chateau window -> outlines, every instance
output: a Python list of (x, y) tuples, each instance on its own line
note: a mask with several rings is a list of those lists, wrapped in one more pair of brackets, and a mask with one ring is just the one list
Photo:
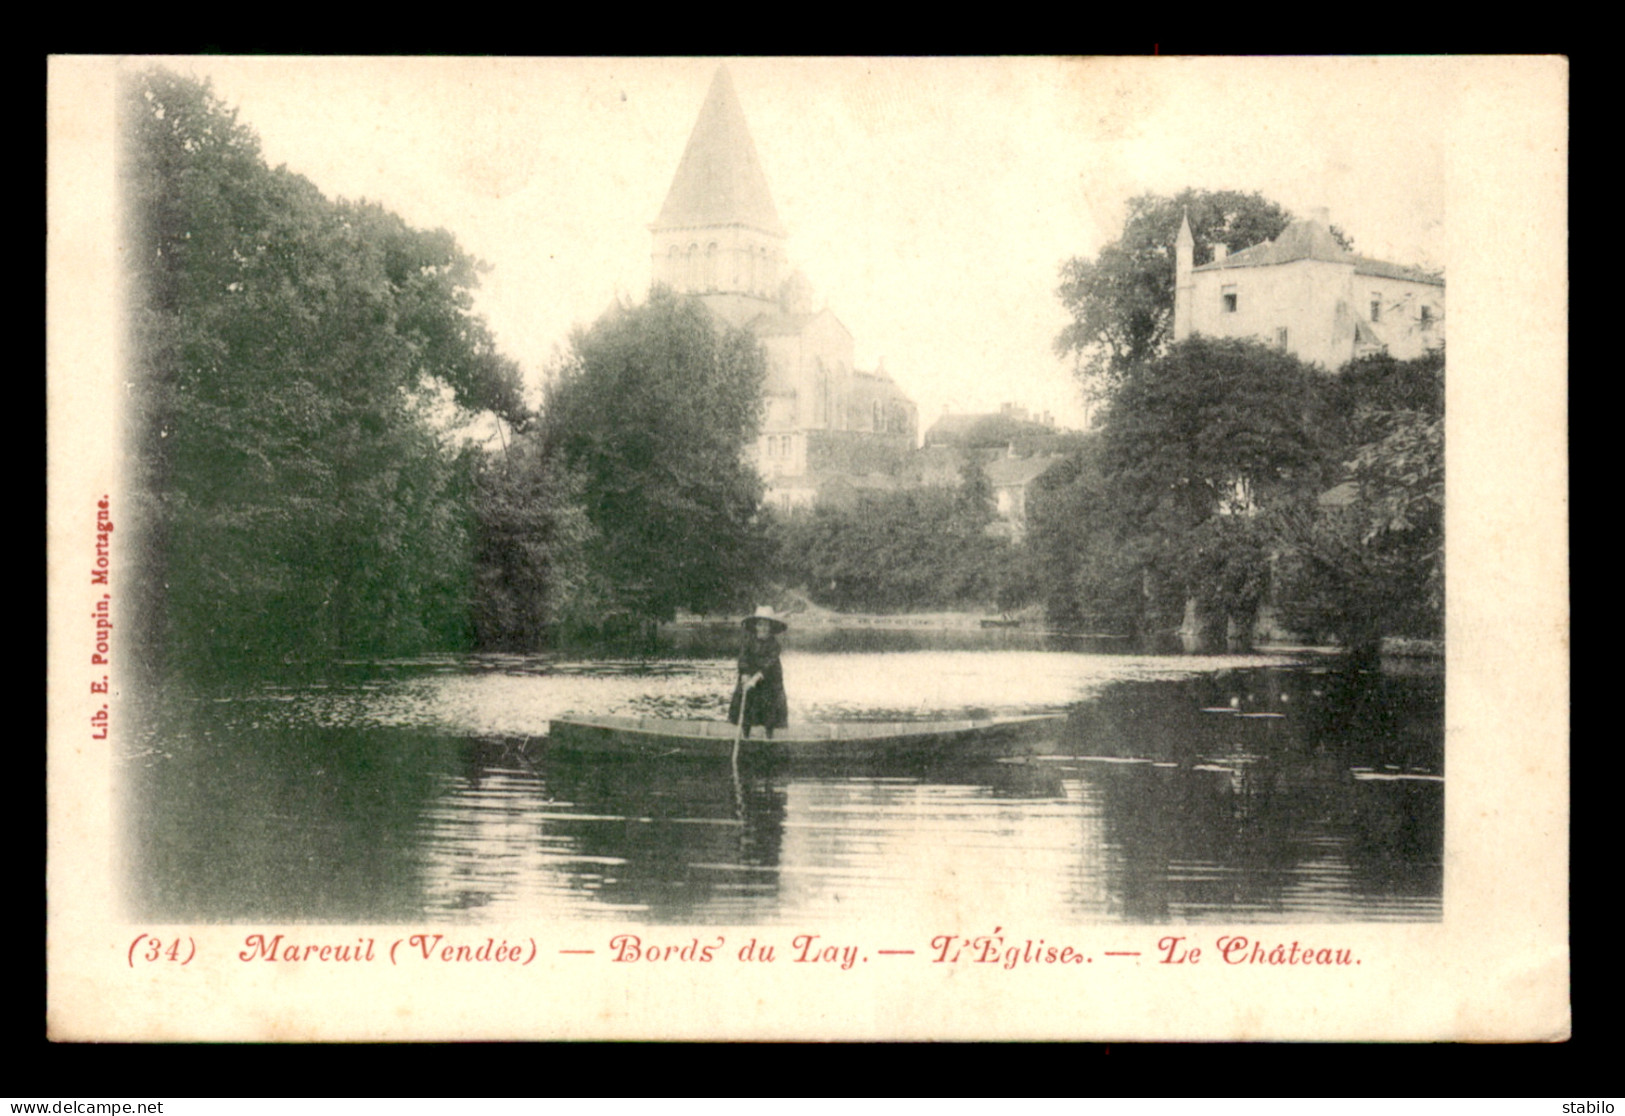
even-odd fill
[(1224, 285), (1221, 289), (1221, 300), (1223, 312), (1234, 313), (1238, 311), (1238, 295), (1236, 285)]
[(687, 251), (683, 285), (685, 290), (692, 290), (697, 286), (699, 261), (698, 256), (699, 249), (697, 244), (691, 244)]
[(717, 289), (717, 259), (718, 245), (713, 241), (707, 246), (704, 261), (704, 288), (709, 291)]
[(1276, 344), (1278, 348), (1285, 350), (1288, 346), (1288, 329), (1283, 327), (1276, 330)]
[(1380, 321), (1381, 311), (1381, 299), (1380, 292), (1372, 292), (1370, 303), (1370, 321), (1375, 322)]
[(1420, 307), (1420, 328), (1424, 331), (1430, 330), (1433, 323), (1432, 308), (1425, 305)]
[(881, 405), (877, 400), (872, 405), (872, 429), (876, 432), (882, 432), (884, 429), (884, 422)]

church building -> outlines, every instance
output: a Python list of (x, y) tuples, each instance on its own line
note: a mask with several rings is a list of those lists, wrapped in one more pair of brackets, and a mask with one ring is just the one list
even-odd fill
[(1401, 360), (1413, 359), (1444, 343), (1444, 278), (1422, 270), (1356, 255), (1343, 249), (1330, 232), (1328, 210), (1321, 208), (1290, 224), (1276, 239), (1232, 253), (1216, 244), (1213, 261), (1194, 267), (1194, 239), (1185, 220), (1176, 239), (1174, 341), (1181, 341), (1196, 333), (1218, 337), (1253, 338), (1290, 351), (1305, 361), (1335, 371), (1354, 358), (1384, 351)]
[(882, 369), (855, 370), (853, 336), (829, 308), (815, 308), (814, 291), (804, 275), (787, 267), (786, 236), (727, 69), (719, 66), (657, 219), (653, 225), (652, 280), (698, 298), (721, 323), (749, 330), (761, 341), (767, 361), (764, 420), (755, 449), (755, 462), (767, 483), (769, 502), (786, 508), (815, 501), (822, 473), (840, 472), (848, 444), (880, 437), (911, 449), (917, 427), (917, 408)]

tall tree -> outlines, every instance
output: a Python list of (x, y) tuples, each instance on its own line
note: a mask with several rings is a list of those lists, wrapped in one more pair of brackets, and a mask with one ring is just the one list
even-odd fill
[(546, 645), (555, 634), (591, 628), (608, 596), (607, 587), (589, 561), (593, 529), (581, 504), (584, 482), (556, 456), (549, 456), (537, 431), (520, 434), (503, 452), (478, 456), (475, 477), (475, 579), (472, 618), (476, 643), (480, 648), (530, 652)]
[[(1286, 352), (1245, 341), (1198, 337), (1171, 347), (1163, 357), (1126, 369), (1102, 433), (1098, 485), (1080, 471), (1082, 490), (1069, 496), (1089, 518), (1091, 537), (1076, 568), (1083, 614), (1118, 616), (1136, 608), (1141, 630), (1176, 626), (1188, 600), (1194, 600), (1209, 631), (1249, 627), (1267, 588), (1271, 517), (1310, 504), (1326, 485), (1331, 462), (1325, 438), (1325, 378)], [(1056, 517), (1054, 506), (1039, 510), (1040, 535)]]
[(978, 465), (967, 469), (960, 487), (926, 487), (864, 496), (845, 507), (823, 504), (778, 518), (773, 528), (777, 546), (776, 575), (787, 584), (802, 586), (815, 603), (837, 608), (887, 612), (953, 608), (1017, 607), (1025, 602), (1018, 570), (1012, 569), (1021, 551), (1007, 539), (992, 537), (986, 529), (994, 515), (985, 475)]
[(501, 356), (470, 304), (478, 269), (446, 232), (417, 231), (375, 204), (328, 201), (309, 181), (263, 163), (256, 138), (205, 85), (156, 69), (131, 80), (123, 101), (125, 203), (130, 245), (134, 443), (145, 580), (168, 589), (148, 615), (149, 630), (180, 666), (442, 647), (464, 639), (470, 575), (468, 475), (444, 432), (449, 417), (488, 407), (522, 422), (517, 368)]
[(545, 452), (581, 478), (581, 500), (595, 535), (590, 547), (593, 568), (607, 579), (611, 608), (645, 620), (669, 618), (679, 606), (704, 611), (745, 603), (763, 575), (767, 554), (765, 528), (758, 515), (762, 489), (757, 473), (744, 459), (745, 446), (755, 437), (762, 413), (765, 360), (756, 339), (743, 331), (716, 328), (702, 304), (656, 287), (645, 305), (617, 309), (573, 337), (569, 353), (548, 384), (542, 418)]
[(1145, 621), (1146, 564), (1140, 539), (1117, 512), (1111, 482), (1105, 470), (1103, 435), (1097, 432), (1036, 482), (1029, 503), (1028, 547), (1033, 555), (1037, 592), (1052, 622), (1068, 628), (1127, 634), (1138, 632)]
[[(1104, 247), (1094, 259), (1075, 257), (1062, 264), (1058, 295), (1072, 319), (1054, 343), (1059, 356), (1074, 358), (1080, 376), (1092, 390), (1108, 390), (1129, 367), (1160, 355), (1171, 340), (1175, 284), (1175, 243), (1182, 220), (1188, 216), (1195, 242), (1195, 265), (1211, 262), (1216, 243), (1238, 250), (1277, 237), (1292, 219), (1287, 210), (1257, 193), (1187, 189), (1171, 197), (1146, 193), (1130, 200), (1128, 216), (1120, 237)], [(1347, 249), (1351, 244), (1339, 229), (1332, 232)]]
[(1334, 635), (1361, 658), (1375, 656), (1383, 634), (1436, 637), (1442, 634), (1444, 595), (1444, 352), (1440, 350), (1408, 362), (1380, 355), (1352, 363), (1332, 383), (1346, 480), (1317, 506), (1281, 521), (1281, 542), (1284, 548), (1282, 604), (1287, 623), (1310, 634)]

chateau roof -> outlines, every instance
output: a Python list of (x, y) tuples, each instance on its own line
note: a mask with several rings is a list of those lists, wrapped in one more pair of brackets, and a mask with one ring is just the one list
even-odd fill
[(1353, 256), (1356, 274), (1408, 280), (1442, 286), (1446, 284), (1441, 276), (1420, 269), (1359, 256)]
[(1299, 219), (1292, 222), (1277, 238), (1230, 254), (1224, 260), (1216, 260), (1193, 269), (1197, 271), (1213, 271), (1284, 264), (1306, 259), (1354, 265), (1355, 274), (1392, 278), (1445, 286), (1442, 278), (1419, 269), (1352, 254), (1343, 249), (1332, 236), (1328, 225), (1308, 219)]
[(780, 237), (784, 234), (742, 110), (726, 67), (719, 65), (653, 230), (743, 225)]
[(1294, 220), (1276, 239), (1234, 252), (1222, 260), (1217, 260), (1193, 269), (1201, 271), (1275, 265), (1309, 259), (1340, 263), (1352, 262), (1353, 257), (1340, 246), (1332, 236), (1327, 226), (1305, 219)]

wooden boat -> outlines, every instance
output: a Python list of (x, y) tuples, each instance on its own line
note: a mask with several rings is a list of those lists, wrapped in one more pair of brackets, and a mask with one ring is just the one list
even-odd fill
[[(994, 719), (933, 722), (838, 722), (795, 724), (775, 731), (772, 740), (765, 739), (758, 728), (740, 746), (740, 760), (766, 758), (811, 763), (853, 763), (982, 760), (1041, 753), (1046, 742), (1054, 742), (1065, 716), (1026, 716)], [(576, 752), (640, 758), (683, 757), (729, 759), (733, 753), (737, 727), (728, 722), (604, 716), (552, 720), (549, 735), (550, 747)]]

